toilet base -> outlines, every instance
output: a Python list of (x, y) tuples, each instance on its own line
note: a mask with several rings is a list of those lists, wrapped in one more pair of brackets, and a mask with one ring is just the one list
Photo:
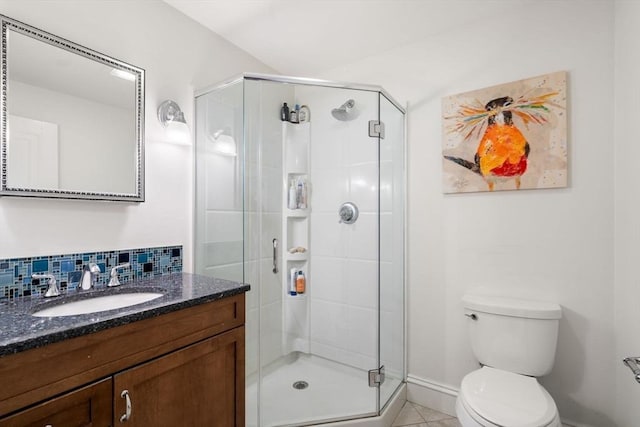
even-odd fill
[(479, 423), (474, 419), (471, 416), (467, 411), (463, 404), (460, 396), (456, 398), (455, 410), (458, 421), (462, 427), (500, 427), (492, 423), (488, 423), (485, 425)]
[[(501, 427), (484, 419), (482, 424), (472, 417), (467, 410), (464, 405), (460, 396), (458, 396), (456, 400), (455, 410), (458, 421), (462, 427)], [(545, 426), (539, 426), (542, 427), (562, 427), (562, 424), (557, 414), (551, 422)]]

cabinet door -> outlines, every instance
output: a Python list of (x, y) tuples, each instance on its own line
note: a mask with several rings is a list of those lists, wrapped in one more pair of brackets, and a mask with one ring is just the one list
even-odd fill
[(55, 427), (111, 427), (112, 415), (112, 379), (108, 378), (50, 400), (0, 420), (0, 427), (42, 427), (46, 426)]
[(121, 373), (114, 376), (114, 425), (120, 425), (122, 418), (127, 412), (127, 397), (130, 402), (129, 416), (122, 425), (145, 427), (206, 426), (244, 426), (244, 326), (202, 341)]

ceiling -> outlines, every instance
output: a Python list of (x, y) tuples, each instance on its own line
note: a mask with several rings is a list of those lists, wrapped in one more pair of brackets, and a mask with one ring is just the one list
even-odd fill
[(312, 77), (325, 70), (331, 70), (384, 51), (414, 42), (464, 24), (468, 20), (477, 20), (498, 10), (504, 10), (506, 0), (163, 0), (167, 3), (255, 57), (281, 74)]

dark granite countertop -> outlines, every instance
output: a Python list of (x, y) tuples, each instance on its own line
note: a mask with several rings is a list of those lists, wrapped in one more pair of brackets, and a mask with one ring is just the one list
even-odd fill
[[(243, 293), (249, 290), (249, 285), (231, 281), (186, 273), (176, 273), (169, 275), (135, 281), (111, 288), (104, 286), (87, 291), (72, 291), (55, 298), (26, 297), (0, 302), (0, 357), (106, 329), (157, 316), (181, 309)], [(47, 307), (98, 296), (133, 292), (154, 292), (163, 293), (162, 297), (140, 304), (112, 310), (79, 315), (52, 317), (36, 317), (31, 314)]]

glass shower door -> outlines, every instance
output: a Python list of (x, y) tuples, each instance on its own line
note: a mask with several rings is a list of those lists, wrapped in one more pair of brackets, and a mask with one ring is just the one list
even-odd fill
[[(379, 167), (378, 140), (368, 135), (368, 121), (378, 119), (378, 94), (374, 92), (260, 81), (246, 80), (244, 88), (245, 118), (245, 276), (252, 286), (259, 289), (257, 304), (259, 326), (258, 387), (258, 419), (261, 426), (302, 425), (378, 414), (378, 389), (368, 385), (368, 370), (379, 367), (378, 328), (379, 203), (378, 199)], [(280, 122), (279, 109), (284, 102), (309, 106), (311, 120), (304, 123)], [(344, 203), (351, 203), (358, 208), (358, 218), (353, 222), (340, 220), (339, 212)], [(305, 290), (292, 295), (291, 280), (302, 272), (305, 278)], [(354, 102), (345, 114), (333, 113), (349, 100)], [(302, 186), (307, 200), (292, 202), (292, 194), (299, 194)], [(277, 242), (274, 273), (274, 238)]]
[[(250, 283), (252, 289), (246, 296), (246, 426), (308, 425), (377, 415), (404, 379), (404, 120), (403, 113), (376, 90), (352, 89), (246, 77), (196, 97), (196, 201), (195, 266), (198, 273)], [(307, 105), (311, 119), (301, 124), (280, 121), (280, 109), (283, 103)], [(384, 365), (386, 378), (380, 388), (369, 386), (369, 371)], [(369, 134), (370, 121), (382, 121), (386, 127), (384, 139)], [(305, 291), (292, 293), (291, 278), (302, 272), (305, 277)], [(305, 200), (294, 200), (302, 187)]]
[[(310, 313), (310, 359), (316, 366), (331, 369), (318, 380), (326, 392), (317, 401), (327, 406), (317, 405), (317, 419), (337, 419), (359, 417), (376, 414), (378, 410), (378, 388), (368, 386), (368, 371), (379, 367), (378, 344), (378, 265), (379, 261), (378, 202), (379, 163), (377, 138), (368, 136), (368, 121), (379, 119), (377, 92), (325, 87), (302, 87), (296, 89), (296, 95), (311, 107), (311, 156), (310, 253), (311, 280), (309, 285)], [(350, 209), (348, 204), (354, 205), (358, 216), (349, 221), (339, 215), (342, 208)]]

